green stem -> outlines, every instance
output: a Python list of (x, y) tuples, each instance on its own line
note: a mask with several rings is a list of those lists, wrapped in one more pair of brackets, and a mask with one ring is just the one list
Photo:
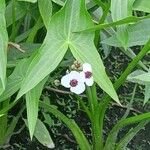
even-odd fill
[[(141, 51), (139, 53), (131, 62), (123, 73), (117, 81), (115, 82), (114, 87), (117, 91), (118, 89), (125, 81), (127, 77), (132, 71), (136, 66), (141, 59), (145, 56), (150, 49), (150, 40), (148, 40), (148, 41)], [(100, 107), (101, 107), (100, 122), (100, 123), (101, 132), (103, 128), (103, 122), (105, 114), (105, 112), (109, 103), (111, 99), (112, 98), (107, 95), (105, 95), (102, 100), (103, 100), (103, 101)]]
[(103, 147), (103, 139), (101, 137), (101, 132), (100, 128), (99, 119), (100, 113), (99, 115), (100, 110), (99, 112), (99, 107), (97, 107), (94, 114), (92, 124), (93, 139), (93, 149), (96, 150), (101, 150)]
[(75, 95), (75, 96), (79, 102), (86, 113), (90, 120), (92, 120), (91, 115), (91, 113), (88, 108), (84, 103), (82, 99), (77, 95)]
[(88, 98), (88, 101), (89, 105), (91, 114), (93, 117), (94, 111), (94, 109), (93, 98), (91, 90), (91, 88), (87, 86), (86, 89), (86, 94)]
[(94, 109), (97, 108), (98, 104), (98, 100), (97, 96), (96, 87), (95, 82), (91, 88), (92, 97), (92, 99), (93, 97), (92, 102), (94, 106)]
[(100, 136), (101, 135), (100, 131), (101, 133), (99, 122), (99, 111), (98, 102), (96, 88), (95, 84), (91, 87), (87, 87), (87, 94), (90, 107), (91, 117), (92, 132), (93, 144), (93, 148), (94, 150), (98, 150), (102, 149), (102, 143), (103, 143)]

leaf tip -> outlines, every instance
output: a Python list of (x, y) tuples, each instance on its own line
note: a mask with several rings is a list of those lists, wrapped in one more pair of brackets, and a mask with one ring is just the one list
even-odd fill
[(53, 142), (49, 144), (47, 144), (47, 147), (53, 149), (51, 148), (55, 148), (55, 144)]

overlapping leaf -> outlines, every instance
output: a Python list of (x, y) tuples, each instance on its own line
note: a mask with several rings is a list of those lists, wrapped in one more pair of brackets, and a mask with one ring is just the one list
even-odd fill
[(145, 85), (145, 91), (144, 96), (145, 94), (144, 100), (144, 104), (146, 104), (150, 98), (150, 70), (149, 72), (145, 72), (141, 70), (136, 70), (136, 71), (130, 74), (127, 79), (131, 82), (138, 83), (144, 85)]
[[(130, 47), (138, 45), (144, 45), (150, 37), (150, 30), (149, 26), (150, 22), (150, 19), (147, 19), (143, 20), (139, 22), (136, 24), (135, 24), (128, 26), (127, 31), (128, 29), (129, 40), (128, 38), (128, 43), (127, 47)], [(116, 35), (115, 35), (111, 36), (112, 37), (106, 39), (103, 41), (101, 42), (112, 46), (118, 47), (122, 47), (122, 45), (118, 39)]]
[(134, 10), (143, 11), (149, 13), (150, 13), (150, 1), (148, 0), (135, 0), (134, 5), (133, 3), (133, 8)]
[[(132, 7), (134, 0), (123, 0), (125, 1), (119, 0), (115, 0), (111, 1), (111, 13), (113, 21), (117, 21), (121, 19), (123, 19), (127, 17), (132, 16)], [(117, 29), (116, 36), (122, 47), (124, 47), (126, 50), (126, 48), (128, 44), (128, 37), (129, 39), (127, 28), (128, 25), (124, 25), (117, 27)]]
[(35, 130), (34, 135), (41, 144), (43, 144), (43, 145), (48, 147), (49, 148), (54, 148), (55, 146), (49, 132), (44, 124), (45, 123), (42, 123), (38, 118)]
[(40, 13), (42, 17), (44, 23), (46, 27), (47, 28), (51, 18), (52, 12), (52, 4), (51, 0), (43, 0), (45, 1), (41, 0), (38, 0), (38, 4)]
[(44, 85), (47, 80), (47, 78), (46, 78), (42, 81), (35, 87), (27, 93), (26, 94), (26, 102), (27, 114), (28, 128), (29, 126), (30, 138), (32, 139), (35, 129), (37, 121), (38, 115), (38, 109), (39, 99), (41, 95), (43, 88)]
[(20, 61), (16, 67), (13, 72), (8, 78), (5, 91), (4, 91), (0, 97), (0, 102), (1, 102), (7, 99), (11, 96), (16, 92), (18, 91), (20, 87), (27, 69), (28, 65), (27, 59), (24, 59)]
[(43, 44), (34, 58), (28, 68), (26, 76), (24, 80), (20, 91), (17, 98), (19, 98), (33, 88), (50, 73), (55, 69), (63, 58), (69, 47), (75, 58), (83, 62), (87, 62), (91, 64), (93, 68), (93, 74), (96, 81), (102, 89), (110, 95), (114, 100), (118, 101), (117, 95), (113, 87), (111, 82), (107, 76), (101, 59), (94, 45), (94, 32), (84, 33), (74, 33), (75, 29), (83, 29), (88, 28), (93, 25), (93, 23), (88, 14), (85, 8), (85, 0), (68, 0), (64, 7), (57, 13), (53, 16), (49, 25), (47, 29), (48, 30), (47, 35), (45, 39)]

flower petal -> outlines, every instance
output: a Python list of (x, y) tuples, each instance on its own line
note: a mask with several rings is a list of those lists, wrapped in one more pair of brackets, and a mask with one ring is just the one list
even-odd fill
[(88, 86), (92, 86), (94, 82), (94, 81), (93, 77), (90, 78), (85, 80), (86, 85)]
[(76, 94), (80, 94), (84, 92), (85, 90), (85, 84), (83, 82), (79, 82), (77, 86), (73, 87), (70, 88), (70, 91)]
[(70, 74), (68, 74), (66, 75), (61, 78), (61, 83), (64, 87), (69, 88), (70, 88), (70, 78), (71, 78)]
[(86, 81), (85, 76), (85, 72), (82, 71), (81, 73), (80, 71), (81, 81), (84, 82)]
[(88, 71), (92, 72), (92, 68), (90, 64), (88, 63), (84, 63), (83, 66), (83, 70), (84, 72)]
[(75, 71), (71, 71), (70, 73), (70, 77), (71, 79), (75, 79), (80, 82), (84, 82), (83, 79), (83, 78), (79, 72)]

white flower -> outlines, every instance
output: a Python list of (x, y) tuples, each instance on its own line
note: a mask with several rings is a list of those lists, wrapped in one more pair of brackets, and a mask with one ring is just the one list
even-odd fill
[(64, 87), (69, 88), (70, 88), (70, 91), (74, 93), (79, 94), (83, 93), (85, 90), (84, 78), (81, 76), (81, 74), (76, 71), (71, 71), (70, 73), (66, 75), (61, 78), (61, 83)]
[(92, 68), (90, 64), (86, 63), (84, 63), (83, 66), (83, 71), (80, 73), (84, 79), (84, 83), (85, 82), (87, 86), (92, 86), (94, 82), (94, 80), (92, 74)]

